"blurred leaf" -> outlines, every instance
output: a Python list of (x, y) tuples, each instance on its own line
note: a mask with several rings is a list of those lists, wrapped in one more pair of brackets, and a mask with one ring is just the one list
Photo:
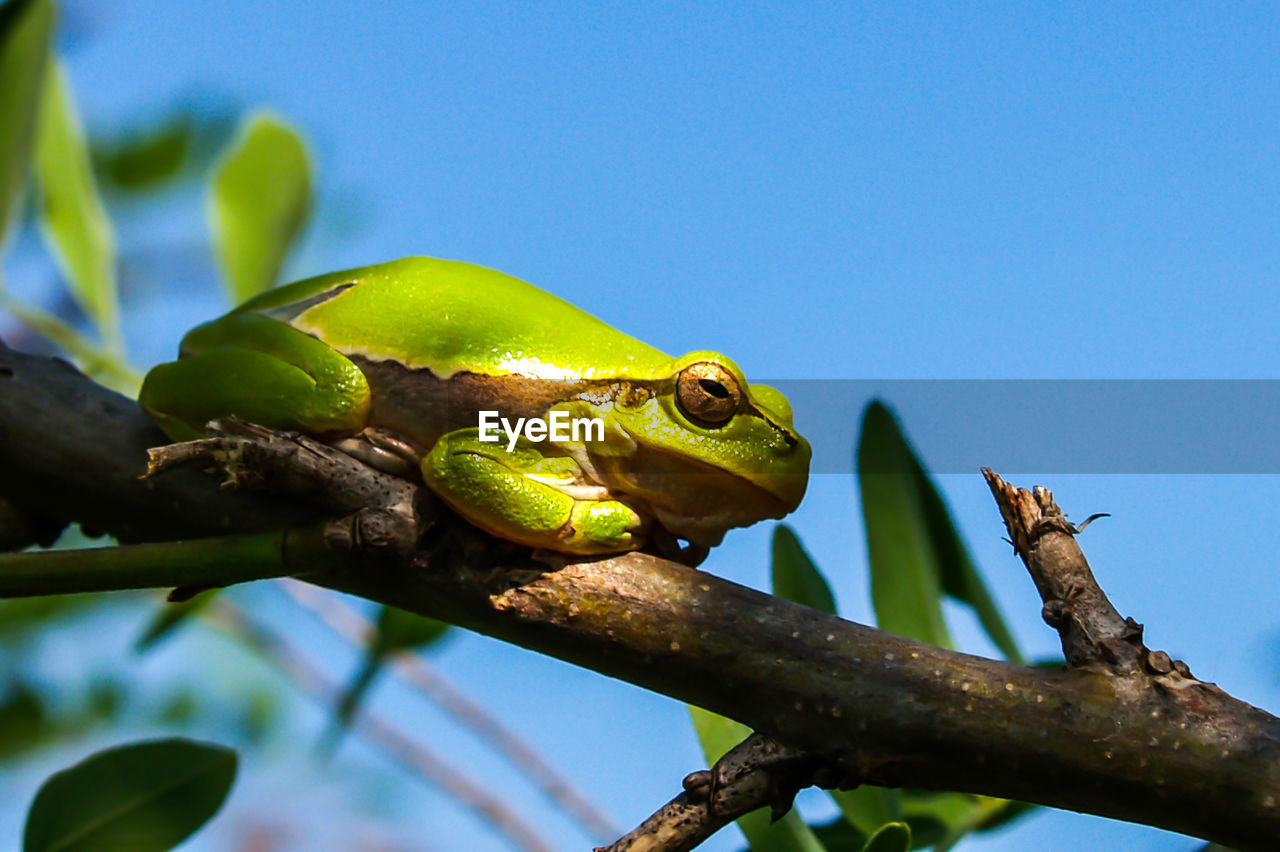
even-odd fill
[(374, 647), (379, 653), (384, 655), (405, 650), (420, 648), (441, 638), (449, 627), (447, 623), (391, 606), (382, 606), (376, 625), (377, 631), (374, 641)]
[(973, 609), (988, 636), (1010, 662), (1022, 664), (1024, 660), (1010, 631), (972, 560), (941, 495), (918, 459), (903, 438), (909, 453), (917, 490), (922, 499), (924, 516), (935, 551), (942, 590), (947, 595)]
[(882, 403), (872, 402), (864, 412), (857, 454), (857, 464), (871, 575), (872, 599), (878, 626), (890, 632), (944, 647), (952, 646), (941, 608), (940, 570), (912, 463), (913, 457), (891, 413)]
[(844, 819), (862, 835), (868, 837), (884, 824), (898, 819), (902, 816), (898, 791), (870, 785), (862, 785), (852, 790), (831, 790), (830, 794), (840, 808)]
[(148, 625), (135, 643), (135, 651), (139, 653), (145, 652), (170, 635), (178, 628), (184, 625), (208, 605), (216, 596), (221, 589), (209, 589), (199, 593), (193, 597), (179, 603), (163, 602)]
[(995, 799), (991, 802), (1004, 802), (1004, 807), (996, 809), (974, 827), (975, 832), (984, 832), (994, 830), (1039, 810), (1041, 806), (1021, 801)]
[(116, 718), (120, 708), (122, 698), (119, 686), (109, 681), (99, 681), (90, 686), (84, 701), (77, 702), (72, 712), (53, 713), (48, 709), (44, 696), (31, 684), (16, 678), (9, 681), (0, 700), (0, 761), (7, 761), (22, 757), (55, 741), (81, 735), (96, 726)]
[[(825, 848), (812, 829), (803, 822), (793, 809), (777, 822), (770, 822), (769, 808), (762, 808), (741, 817), (736, 821), (754, 852), (824, 852)], [(742, 724), (697, 707), (689, 706), (693, 722), (709, 766), (751, 734), (751, 730)]]
[(382, 606), (376, 625), (376, 630), (359, 670), (338, 701), (334, 727), (320, 747), (325, 753), (336, 747), (341, 735), (350, 725), (368, 690), (384, 666), (388, 657), (399, 652), (420, 648), (441, 638), (449, 627), (447, 623), (389, 606)]
[(9, 760), (44, 745), (52, 736), (42, 697), (37, 690), (25, 683), (16, 681), (10, 683), (0, 707), (0, 760)]
[(167, 725), (174, 726), (185, 726), (194, 720), (199, 706), (199, 702), (196, 696), (191, 691), (183, 690), (172, 694), (161, 707), (156, 716), (157, 720)]
[(820, 825), (811, 825), (810, 828), (828, 852), (861, 852), (869, 836), (854, 828), (846, 820), (838, 818), (828, 823)]
[(190, 155), (195, 130), (192, 117), (184, 112), (167, 117), (161, 124), (135, 132), (122, 141), (110, 146), (95, 146), (93, 159), (104, 179), (120, 189), (135, 192), (153, 189), (175, 178), (180, 174)]
[(142, 377), (119, 355), (107, 351), (54, 315), (34, 306), (22, 302), (5, 292), (0, 292), (0, 307), (7, 311), (25, 325), (59, 347), (75, 359), (86, 374), (130, 397), (135, 397)]
[(197, 830), (218, 811), (234, 780), (237, 760), (234, 750), (178, 738), (127, 745), (103, 751), (50, 777), (39, 790), (27, 816), (23, 852), (97, 852), (114, 849), (149, 852), (171, 849)]
[(237, 304), (271, 287), (277, 280), (290, 247), (308, 216), (311, 200), (311, 176), (306, 146), (298, 134), (285, 121), (268, 113), (257, 113), (248, 119), (212, 179), (209, 207), (214, 246), (232, 299)]
[(276, 697), (268, 690), (254, 690), (242, 707), (242, 711), (236, 721), (242, 737), (250, 744), (258, 744), (265, 738), (280, 715)]
[(861, 852), (908, 852), (912, 847), (912, 834), (910, 829), (906, 824), (898, 822), (884, 825), (869, 839)]
[(48, 624), (58, 621), (70, 614), (107, 601), (107, 595), (51, 595), (27, 598), (0, 600), (0, 645), (15, 643), (33, 634), (42, 633)]
[(0, 249), (3, 249), (10, 222), (17, 218), (14, 214), (24, 186), (31, 143), (36, 125), (38, 104), (46, 67), (55, 14), (51, 0), (11, 0), (0, 8)]
[(36, 133), (35, 182), (40, 205), (42, 232), (75, 298), (97, 330), (103, 344), (110, 352), (121, 352), (122, 346), (118, 324), (116, 262), (113, 230), (97, 191), (84, 135), (68, 76), (59, 62), (52, 63), (45, 82)]
[(903, 790), (901, 794), (901, 820), (910, 825), (916, 848), (930, 846), (938, 850), (948, 850), (970, 832), (993, 828), (1037, 808), (1032, 805), (1008, 800), (965, 793), (910, 790)]
[(107, 719), (114, 718), (120, 711), (123, 697), (120, 686), (114, 680), (101, 679), (93, 682), (90, 686), (85, 704), (88, 714), (94, 718)]
[(180, 97), (175, 105), (143, 112), (124, 129), (108, 137), (96, 136), (89, 140), (91, 159), (105, 190), (124, 195), (136, 195), (174, 188), (196, 178), (206, 179), (238, 130), (240, 110), (216, 98), (211, 99), (206, 91)]
[(775, 527), (772, 540), (772, 584), (773, 594), (830, 614), (836, 614), (836, 605), (828, 584), (790, 527), (780, 524)]

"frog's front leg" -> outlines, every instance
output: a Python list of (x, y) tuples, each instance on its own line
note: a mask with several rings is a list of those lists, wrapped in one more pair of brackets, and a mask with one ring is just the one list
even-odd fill
[(543, 455), (534, 445), (521, 442), (509, 453), (505, 443), (482, 442), (476, 429), (462, 429), (443, 435), (422, 462), (423, 479), (445, 502), (471, 522), (497, 536), (530, 546), (580, 554), (598, 554), (631, 550), (642, 546), (648, 521), (632, 507), (610, 496), (604, 488), (586, 481), (576, 461), (566, 456)]

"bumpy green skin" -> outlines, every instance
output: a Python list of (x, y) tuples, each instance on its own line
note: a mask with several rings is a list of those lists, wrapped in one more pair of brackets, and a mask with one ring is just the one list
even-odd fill
[[(363, 434), (368, 427), (395, 434), (412, 446), (425, 482), (461, 515), (497, 535), (525, 544), (573, 553), (608, 553), (641, 547), (655, 523), (677, 537), (705, 546), (717, 544), (727, 529), (791, 512), (805, 491), (810, 448), (793, 428), (786, 398), (770, 387), (748, 387), (736, 365), (718, 353), (697, 352), (675, 360), (536, 287), (492, 270), (452, 261), (410, 258), (313, 278), (270, 291), (185, 336), (178, 361), (159, 365), (147, 375), (139, 401), (168, 434), (179, 441), (201, 436), (206, 421), (231, 414), (274, 428), (294, 429), (334, 440)], [(714, 362), (735, 376), (745, 396), (731, 420), (712, 428), (689, 419), (675, 400), (675, 380), (681, 369), (696, 362)], [(514, 448), (479, 440), (478, 413), (496, 409), (503, 417), (546, 419), (553, 410), (605, 421), (604, 440), (532, 442), (521, 438)]]

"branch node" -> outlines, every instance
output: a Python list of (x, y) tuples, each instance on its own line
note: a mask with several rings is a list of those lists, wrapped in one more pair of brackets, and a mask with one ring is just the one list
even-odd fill
[(688, 849), (729, 821), (764, 806), (770, 807), (771, 819), (775, 822), (790, 812), (798, 790), (814, 785), (826, 788), (850, 789), (859, 783), (824, 755), (786, 745), (767, 735), (754, 733), (719, 759), (711, 769), (692, 772), (683, 779), (684, 794), (666, 805), (633, 831), (607, 849), (617, 852), (638, 848), (670, 850)]
[(1042, 618), (1047, 625), (1055, 629), (1059, 629), (1064, 626), (1071, 615), (1071, 606), (1067, 601), (1055, 599), (1044, 602), (1042, 609)]
[(1148, 672), (1159, 675), (1166, 675), (1174, 670), (1174, 663), (1168, 654), (1163, 651), (1148, 651), (1145, 660), (1146, 668)]

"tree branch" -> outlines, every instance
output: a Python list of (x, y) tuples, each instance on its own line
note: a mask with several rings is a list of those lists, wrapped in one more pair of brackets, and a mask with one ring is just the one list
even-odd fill
[[(273, 530), (318, 518), (316, 507), (296, 499), (248, 492), (232, 493), (222, 490), (217, 479), (194, 471), (180, 471), (159, 479), (139, 480), (146, 467), (146, 449), (169, 442), (134, 402), (95, 383), (63, 360), (19, 353), (0, 344), (0, 497), (57, 529), (74, 520), (90, 533), (109, 532), (121, 541), (161, 541)], [(10, 549), (39, 540), (33, 536), (28, 542), (5, 542)]]
[[(313, 582), (459, 624), (713, 710), (831, 761), (850, 777), (879, 785), (963, 791), (1034, 802), (1159, 826), (1247, 850), (1272, 849), (1280, 830), (1280, 720), (1185, 675), (1144, 649), (1131, 652), (1140, 665), (1106, 664), (1106, 651), (1077, 654), (1078, 668), (1053, 672), (1009, 665), (914, 642), (789, 603), (681, 565), (638, 552), (601, 560), (548, 564), (445, 516), (430, 533), (430, 549), (405, 558), (397, 545), (417, 534), (394, 512), (382, 515), (383, 557), (310, 578)], [(61, 496), (61, 516), (73, 518), (86, 497), (115, 500), (121, 515), (147, 515), (168, 474), (149, 493), (123, 487), (119, 494), (84, 472), (102, 464), (103, 444), (82, 429), (49, 423), (42, 433), (12, 422), (14, 387), (39, 395), (19, 405), (38, 414), (44, 395), (35, 384), (9, 385), (0, 406), (0, 435), (22, 429), (22, 441), (0, 441), (0, 472), (29, 452), (49, 461), (41, 494)], [(1041, 596), (1068, 602), (1064, 618), (1087, 639), (1082, 648), (1118, 641), (1117, 660), (1126, 660), (1132, 640), (1117, 635), (1067, 571), (1044, 571), (1064, 582)], [(140, 415), (116, 396), (115, 422), (104, 421), (97, 398), (109, 393), (84, 380), (77, 393), (100, 432), (126, 432)], [(1030, 535), (1022, 552), (1052, 562), (1059, 538)], [(190, 525), (207, 493), (163, 510)], [(135, 432), (136, 445), (109, 442), (116, 455), (138, 456), (155, 433)], [(123, 516), (128, 529), (165, 536), (165, 530)], [(61, 416), (86, 416), (57, 401)], [(19, 488), (1, 494), (24, 506)], [(1070, 540), (1070, 532), (1051, 522), (1049, 530)], [(27, 360), (22, 369), (39, 373), (41, 367)]]

